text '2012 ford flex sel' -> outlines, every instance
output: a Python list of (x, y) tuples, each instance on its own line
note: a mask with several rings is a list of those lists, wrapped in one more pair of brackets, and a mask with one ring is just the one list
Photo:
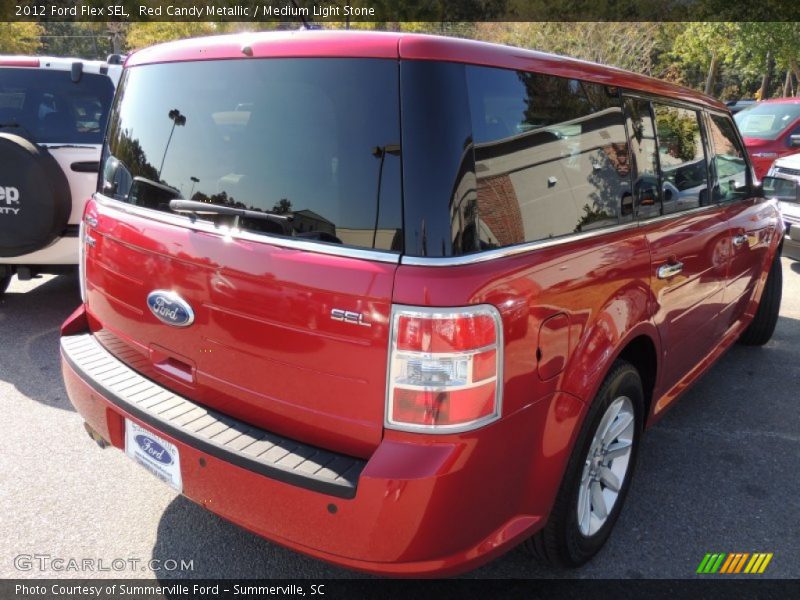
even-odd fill
[(696, 92), (604, 66), (501, 46), (419, 35), (302, 31), (187, 40), (146, 49), (129, 56), (109, 120), (98, 191), (85, 210), (82, 228), (82, 305), (62, 327), (63, 372), (69, 394), (97, 443), (115, 446), (192, 500), (270, 540), (341, 565), (383, 574), (438, 575), (468, 570), (523, 542), (540, 558), (565, 567), (583, 564), (605, 543), (623, 505), (644, 430), (735, 341), (763, 345), (775, 328), (782, 287), (778, 255), (784, 227), (775, 201), (764, 198), (727, 107)]

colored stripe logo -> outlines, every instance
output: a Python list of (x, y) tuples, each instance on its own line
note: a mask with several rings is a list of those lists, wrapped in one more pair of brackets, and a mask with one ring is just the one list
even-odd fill
[(741, 573), (750, 574), (759, 574), (764, 573), (773, 556), (773, 553), (706, 553), (695, 573), (702, 574), (737, 574)]

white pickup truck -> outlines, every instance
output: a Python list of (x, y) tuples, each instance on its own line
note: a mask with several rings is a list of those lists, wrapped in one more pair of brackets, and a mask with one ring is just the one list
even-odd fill
[(768, 173), (768, 177), (784, 179), (796, 182), (796, 188), (787, 187), (796, 191), (793, 199), (791, 193), (779, 195), (780, 207), (786, 226), (786, 237), (783, 248), (783, 255), (800, 261), (800, 198), (797, 191), (800, 187), (800, 153), (776, 159)]

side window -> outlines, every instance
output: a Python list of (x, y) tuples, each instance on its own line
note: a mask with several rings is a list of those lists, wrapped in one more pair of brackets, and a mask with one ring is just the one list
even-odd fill
[(662, 178), (662, 208), (664, 215), (690, 209), (709, 204), (707, 163), (706, 163), (699, 111), (659, 104), (653, 103), (658, 141), (658, 154)]
[(659, 192), (658, 151), (655, 129), (652, 117), (650, 102), (645, 100), (633, 98), (625, 98), (626, 121), (631, 148), (633, 184), (634, 219), (647, 219), (661, 215), (661, 200)]
[(484, 67), (467, 67), (467, 77), (473, 133), (477, 194), (477, 226), (481, 250), (587, 231), (619, 223), (622, 205), (631, 206), (630, 164), (621, 105), (615, 90), (581, 81), (532, 73)]
[(711, 173), (713, 184), (713, 198), (715, 202), (725, 202), (743, 198), (748, 195), (749, 181), (749, 171), (745, 158), (745, 152), (737, 138), (733, 123), (729, 117), (711, 114), (709, 120), (708, 136), (713, 153), (711, 164)]

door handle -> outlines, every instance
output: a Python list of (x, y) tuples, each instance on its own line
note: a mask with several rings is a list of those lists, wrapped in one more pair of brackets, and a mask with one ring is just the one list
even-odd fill
[(743, 233), (737, 235), (733, 237), (732, 242), (736, 248), (740, 248), (746, 244), (748, 240), (748, 236)]
[(682, 262), (671, 262), (662, 265), (658, 268), (657, 273), (657, 277), (660, 279), (668, 279), (682, 272), (684, 265)]

